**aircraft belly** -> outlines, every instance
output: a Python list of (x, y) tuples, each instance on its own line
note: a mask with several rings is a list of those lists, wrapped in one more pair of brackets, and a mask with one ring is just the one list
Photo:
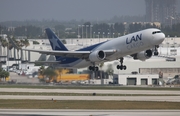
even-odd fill
[(85, 60), (80, 59), (73, 62), (64, 64), (59, 64), (54, 66), (57, 67), (69, 68), (81, 68), (86, 67), (92, 64), (90, 62)]
[(74, 67), (79, 68), (87, 67), (91, 65), (92, 65), (90, 61), (82, 60), (80, 60), (82, 61), (74, 65)]

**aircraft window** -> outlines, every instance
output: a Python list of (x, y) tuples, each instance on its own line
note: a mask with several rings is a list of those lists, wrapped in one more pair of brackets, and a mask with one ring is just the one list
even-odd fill
[(153, 32), (152, 33), (152, 34), (161, 33), (161, 31), (155, 31)]

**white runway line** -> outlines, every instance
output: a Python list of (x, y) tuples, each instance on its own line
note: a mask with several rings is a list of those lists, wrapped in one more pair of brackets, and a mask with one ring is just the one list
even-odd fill
[(170, 91), (164, 90), (103, 90), (93, 89), (95, 90), (89, 89), (84, 90), (82, 89), (37, 89), (21, 88), (0, 88), (0, 92), (29, 92), (42, 93), (40, 92), (47, 93), (89, 93), (110, 94), (154, 94), (158, 95), (163, 94), (180, 95), (180, 91), (176, 90), (178, 91), (171, 90), (173, 91), (168, 90)]
[(132, 101), (161, 101), (176, 102), (180, 102), (180, 97), (178, 96), (39, 96), (25, 95), (27, 96), (23, 95), (0, 95), (0, 99), (24, 99), (41, 100), (51, 100), (53, 98), (55, 100), (104, 100), (109, 101), (114, 100), (123, 101), (121, 100)]
[(180, 112), (180, 110), (91, 110), (77, 109), (79, 110), (71, 109), (0, 109), (0, 115), (6, 115), (10, 116), (17, 115), (40, 115), (59, 116), (65, 116), (63, 115), (70, 116), (88, 116), (92, 115), (95, 116), (99, 115), (112, 116), (120, 116), (118, 115), (125, 116), (179, 116)]

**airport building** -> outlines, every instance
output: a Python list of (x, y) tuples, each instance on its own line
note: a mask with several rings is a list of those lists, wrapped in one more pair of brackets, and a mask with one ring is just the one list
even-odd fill
[(159, 75), (155, 74), (150, 74), (152, 75), (146, 74), (137, 74), (139, 75), (131, 74), (127, 74), (125, 75), (119, 75), (118, 78), (118, 84), (123, 85), (157, 85), (162, 83), (160, 82), (159, 81)]
[(172, 27), (172, 24), (176, 23), (180, 20), (179, 19), (177, 11), (177, 6), (178, 0), (145, 0), (146, 10), (146, 21), (149, 22), (159, 22), (163, 23), (167, 25), (171, 25)]

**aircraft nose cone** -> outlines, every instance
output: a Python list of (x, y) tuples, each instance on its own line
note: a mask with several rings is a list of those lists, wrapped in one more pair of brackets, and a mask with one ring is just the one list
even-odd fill
[(163, 42), (165, 38), (165, 34), (163, 32), (160, 39), (162, 42)]
[(162, 33), (158, 35), (156, 43), (159, 44), (160, 44), (164, 41), (165, 37), (165, 35), (166, 34)]

